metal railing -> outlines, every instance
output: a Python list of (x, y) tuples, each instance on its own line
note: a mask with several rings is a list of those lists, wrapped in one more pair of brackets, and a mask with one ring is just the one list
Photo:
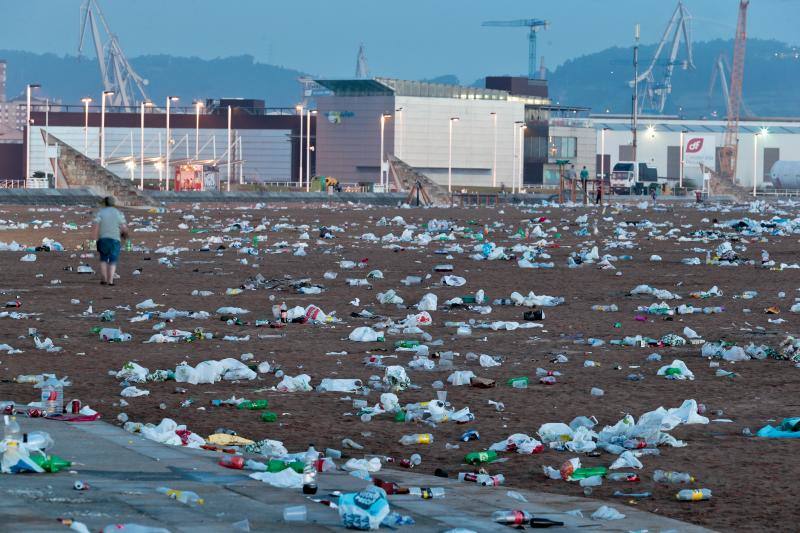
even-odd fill
[[(31, 104), (31, 112), (50, 112), (85, 113), (85, 107), (81, 104), (38, 104)], [(295, 108), (276, 107), (272, 108), (256, 108), (234, 107), (234, 112), (257, 116), (274, 115), (297, 115)], [(114, 106), (106, 105), (106, 113), (123, 113), (138, 114), (142, 112), (140, 106)], [(189, 114), (194, 115), (197, 111), (195, 106), (170, 106), (170, 114)], [(210, 108), (202, 106), (200, 116), (227, 113), (227, 107)], [(162, 114), (166, 112), (165, 106), (154, 105), (145, 109), (145, 114)], [(101, 105), (89, 105), (89, 113), (101, 113)]]
[(8, 189), (25, 188), (25, 180), (0, 180), (0, 189)]
[(800, 197), (800, 189), (767, 189), (763, 190), (756, 190), (756, 196), (775, 197)]

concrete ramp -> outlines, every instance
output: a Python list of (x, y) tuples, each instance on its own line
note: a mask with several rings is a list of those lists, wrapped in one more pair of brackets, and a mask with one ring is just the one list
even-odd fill
[(123, 179), (84, 155), (74, 148), (51, 134), (42, 131), (42, 135), (47, 144), (59, 146), (60, 154), (58, 160), (59, 174), (68, 188), (78, 188), (89, 189), (101, 196), (114, 196), (119, 206), (135, 206), (150, 205), (152, 202), (147, 195), (141, 192), (131, 180)]
[(408, 192), (413, 190), (416, 183), (419, 183), (430, 198), (432, 204), (441, 205), (449, 205), (450, 201), (450, 196), (445, 188), (435, 182), (427, 176), (419, 172), (403, 161), (393, 155), (388, 155), (389, 171), (395, 183), (396, 187), (400, 190)]

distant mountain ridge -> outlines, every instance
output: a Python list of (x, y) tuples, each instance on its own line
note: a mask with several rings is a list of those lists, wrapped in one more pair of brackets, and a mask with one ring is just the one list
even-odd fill
[[(157, 55), (134, 57), (130, 60), (137, 72), (151, 81), (147, 92), (157, 104), (170, 95), (179, 95), (186, 106), (195, 98), (236, 97), (265, 99), (267, 107), (293, 107), (301, 98), (301, 88), (297, 81), (304, 73), (289, 68), (259, 63), (250, 55), (211, 59)], [(595, 112), (627, 113), (630, 109), (631, 92), (628, 82), (632, 77), (631, 48), (615, 47), (567, 61), (548, 74), (551, 99), (561, 104), (590, 107)], [(784, 43), (770, 40), (750, 39), (748, 43), (745, 70), (744, 98), (755, 115), (763, 116), (800, 117), (800, 99), (795, 88), (800, 87), (800, 60), (794, 59), (795, 49)], [(81, 97), (89, 95), (99, 101), (100, 83), (96, 60), (0, 49), (0, 58), (8, 61), (8, 96), (12, 97), (22, 92), (26, 83), (42, 83), (41, 95), (60, 99), (65, 103), (78, 103)], [(725, 105), (718, 83), (711, 100), (707, 95), (713, 64), (721, 53), (731, 56), (733, 41), (716, 40), (694, 43), (695, 70), (683, 70), (677, 65), (672, 80), (673, 90), (664, 113), (692, 117), (711, 116), (712, 111), (725, 116)], [(641, 68), (648, 66), (656, 46), (641, 46)], [(444, 75), (427, 80), (432, 82), (456, 84), (460, 81), (453, 75)], [(665, 64), (655, 68), (659, 79)], [(470, 85), (483, 86), (483, 78)]]

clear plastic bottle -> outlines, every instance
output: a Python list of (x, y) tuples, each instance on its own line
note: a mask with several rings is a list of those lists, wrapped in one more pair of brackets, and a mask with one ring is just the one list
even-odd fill
[(711, 490), (704, 488), (702, 489), (685, 489), (676, 494), (676, 499), (680, 501), (696, 501), (709, 500), (712, 496)]
[(444, 488), (440, 487), (427, 488), (423, 487), (409, 487), (409, 495), (417, 496), (423, 499), (436, 499), (445, 497), (445, 493)]
[(316, 494), (318, 489), (317, 482), (317, 470), (316, 463), (319, 457), (319, 452), (316, 451), (313, 444), (309, 444), (309, 447), (304, 457), (303, 480), (302, 490), (304, 494)]
[(507, 525), (523, 525), (530, 522), (533, 517), (530, 513), (522, 510), (506, 510), (508, 511), (499, 510), (492, 513), (492, 519), (495, 523)]
[(41, 394), (40, 396), (42, 407), (47, 413), (49, 415), (63, 413), (63, 383), (59, 380), (53, 377), (50, 377), (40, 384)]
[(426, 433), (424, 434), (420, 434), (404, 435), (399, 441), (402, 445), (423, 444), (431, 444), (434, 440), (433, 435)]
[(156, 489), (159, 492), (190, 506), (201, 505), (205, 503), (203, 498), (200, 498), (198, 494), (192, 491), (186, 491), (176, 490), (165, 487), (160, 487)]
[(4, 431), (3, 433), (4, 439), (16, 440), (19, 441), (21, 437), (21, 430), (19, 425), (16, 420), (16, 417), (5, 415), (4, 418)]
[(687, 473), (672, 471), (665, 471), (659, 469), (654, 472), (653, 477), (653, 481), (660, 483), (670, 483), (674, 484), (695, 482), (695, 479)]

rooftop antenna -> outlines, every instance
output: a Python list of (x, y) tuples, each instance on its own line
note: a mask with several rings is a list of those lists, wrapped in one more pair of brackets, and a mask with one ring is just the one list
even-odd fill
[(363, 43), (361, 43), (358, 51), (356, 68), (355, 77), (357, 79), (365, 79), (369, 77), (369, 70), (365, 51), (365, 47)]
[[(113, 91), (110, 104), (114, 106), (134, 106), (137, 102), (149, 100), (144, 88), (149, 82), (135, 72), (125, 55), (119, 43), (117, 36), (112, 32), (103, 14), (95, 0), (85, 0), (81, 7), (81, 27), (78, 54), (82, 54), (84, 42), (88, 30), (94, 43), (104, 91)], [(105, 41), (101, 35), (101, 28), (105, 35)]]

